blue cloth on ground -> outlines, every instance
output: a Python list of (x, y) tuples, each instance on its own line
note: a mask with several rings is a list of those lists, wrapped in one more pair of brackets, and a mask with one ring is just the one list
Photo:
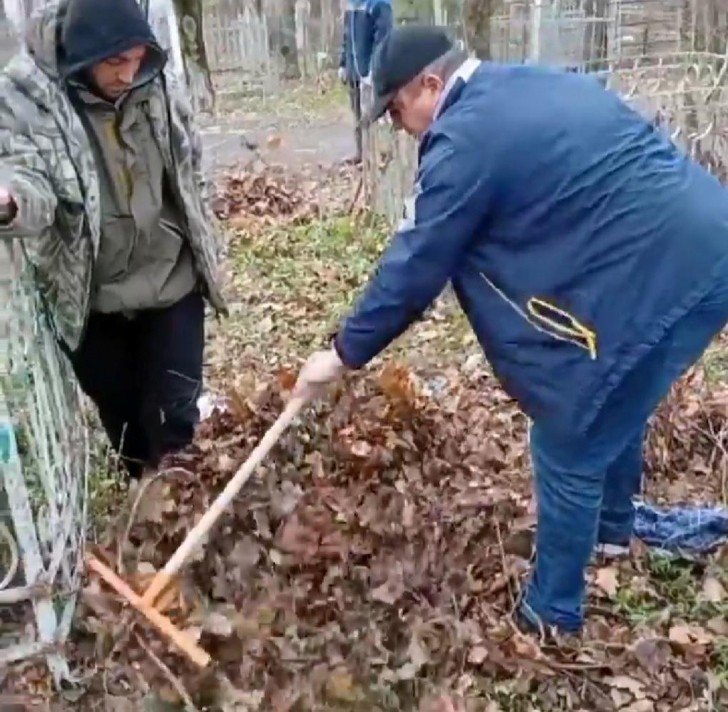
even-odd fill
[(649, 546), (657, 547), (673, 553), (681, 552), (690, 553), (708, 553), (728, 541), (728, 509), (717, 507), (696, 507), (684, 506), (665, 509), (646, 504), (642, 502), (635, 502), (636, 514), (634, 529), (635, 535)]

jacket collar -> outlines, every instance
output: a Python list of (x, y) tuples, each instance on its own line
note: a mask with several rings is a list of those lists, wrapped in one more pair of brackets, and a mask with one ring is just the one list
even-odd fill
[(435, 110), (434, 118), (437, 120), (445, 110), (451, 106), (455, 102), (466, 85), (472, 76), (481, 64), (481, 60), (473, 58), (469, 58), (454, 72), (448, 80), (444, 88)]

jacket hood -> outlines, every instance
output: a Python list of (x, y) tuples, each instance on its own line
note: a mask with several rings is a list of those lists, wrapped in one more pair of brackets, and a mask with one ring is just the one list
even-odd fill
[(162, 70), (166, 62), (166, 54), (157, 42), (153, 32), (136, 0), (53, 0), (37, 10), (28, 21), (26, 32), (26, 43), (28, 51), (38, 67), (47, 75), (55, 79), (66, 79), (88, 68), (97, 63), (140, 44), (147, 45), (151, 50), (140, 74), (140, 83), (150, 80)]
[(70, 0), (55, 0), (44, 5), (33, 13), (26, 24), (25, 39), (28, 52), (40, 69), (47, 75), (53, 78), (59, 78), (58, 51), (60, 39), (60, 32)]
[(68, 0), (60, 32), (59, 61), (62, 76), (69, 79), (96, 64), (140, 45), (148, 46), (150, 50), (140, 75), (138, 84), (148, 81), (162, 70), (166, 61), (166, 55), (159, 45), (141, 7), (135, 0)]

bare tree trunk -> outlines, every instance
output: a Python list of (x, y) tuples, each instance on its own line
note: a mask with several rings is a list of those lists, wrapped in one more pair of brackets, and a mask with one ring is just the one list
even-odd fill
[(283, 7), (283, 14), (281, 19), (282, 27), (283, 43), (280, 50), (284, 60), (284, 75), (288, 78), (300, 78), (301, 74), (296, 38), (296, 0), (285, 0)]
[(725, 53), (728, 40), (726, 33), (726, 25), (727, 9), (725, 0), (709, 0), (706, 9), (707, 20), (706, 21), (706, 27), (709, 35), (707, 43), (710, 52), (717, 54), (721, 54)]
[(186, 76), (191, 93), (193, 106), (199, 111), (212, 111), (214, 104), (214, 91), (208, 59), (205, 46), (203, 27), (203, 0), (174, 0), (174, 5), (179, 25), (182, 54), (184, 60)]
[(466, 0), (464, 11), (465, 37), (466, 44), (469, 50), (473, 51), (478, 58), (486, 60), (492, 59), (491, 44), (491, 21), (496, 9), (496, 0)]

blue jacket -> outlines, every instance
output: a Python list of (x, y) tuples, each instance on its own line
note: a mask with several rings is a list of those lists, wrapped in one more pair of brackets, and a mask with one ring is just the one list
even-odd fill
[(393, 16), (391, 0), (349, 0), (344, 18), (343, 38), (339, 66), (346, 69), (347, 79), (351, 84), (370, 74), (370, 64), (375, 49), (391, 29), (393, 22)]
[(358, 305), (342, 326), (334, 342), (344, 362), (354, 369), (365, 365), (420, 316), (450, 281), (497, 377), (528, 415), (571, 433), (584, 433), (622, 376), (665, 334), (666, 330), (708, 293), (719, 275), (728, 271), (728, 190), (593, 77), (533, 67), (481, 64), (469, 80), (458, 79), (447, 97), (442, 112), (421, 141), (413, 213), (395, 235)]

